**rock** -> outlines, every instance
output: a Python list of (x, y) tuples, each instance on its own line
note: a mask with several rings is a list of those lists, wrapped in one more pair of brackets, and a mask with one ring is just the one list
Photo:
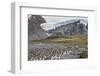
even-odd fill
[(62, 36), (69, 35), (80, 35), (87, 34), (88, 29), (88, 25), (87, 22), (83, 21), (85, 22), (83, 24), (81, 19), (79, 20), (70, 20), (66, 22), (63, 22), (58, 24), (59, 26), (54, 29), (48, 30), (48, 33), (52, 33), (50, 34), (58, 36), (64, 35)]
[(28, 20), (28, 40), (30, 41), (35, 40), (39, 40), (47, 37), (46, 32), (46, 31), (42, 29), (40, 25), (42, 24), (40, 23), (46, 23), (45, 19), (43, 18), (41, 17), (43, 16), (37, 15), (29, 15)]

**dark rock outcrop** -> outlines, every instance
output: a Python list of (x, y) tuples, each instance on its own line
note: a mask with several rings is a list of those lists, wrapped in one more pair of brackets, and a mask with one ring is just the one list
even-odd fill
[(41, 25), (41, 24), (46, 22), (44, 18), (41, 17), (43, 16), (37, 15), (29, 15), (28, 20), (28, 39), (29, 41), (42, 39), (47, 37), (46, 32), (46, 31), (42, 29), (40, 25)]

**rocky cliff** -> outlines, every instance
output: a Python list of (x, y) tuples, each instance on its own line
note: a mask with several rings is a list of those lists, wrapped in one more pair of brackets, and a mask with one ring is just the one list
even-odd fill
[(46, 31), (42, 29), (40, 25), (41, 25), (41, 24), (46, 22), (44, 18), (41, 17), (43, 16), (37, 15), (29, 15), (28, 20), (28, 39), (29, 41), (33, 40), (37, 40), (42, 39), (47, 37), (46, 32)]
[[(53, 35), (80, 35), (87, 34), (88, 29), (88, 25), (87, 22), (84, 22), (83, 24), (82, 20), (71, 20), (69, 21), (60, 23), (59, 22), (60, 26), (55, 28), (55, 29), (48, 30), (48, 34), (49, 33)], [(58, 23), (57, 24), (58, 26)]]

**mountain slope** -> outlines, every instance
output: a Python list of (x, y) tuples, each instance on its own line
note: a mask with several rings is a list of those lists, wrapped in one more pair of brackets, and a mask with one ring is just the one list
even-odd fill
[(87, 34), (88, 28), (87, 29), (88, 25), (87, 22), (84, 21), (83, 23), (83, 20), (79, 19), (81, 20), (72, 20), (64, 22), (57, 23), (55, 26), (59, 26), (54, 28), (55, 29), (48, 30), (48, 33), (54, 35), (78, 35)]

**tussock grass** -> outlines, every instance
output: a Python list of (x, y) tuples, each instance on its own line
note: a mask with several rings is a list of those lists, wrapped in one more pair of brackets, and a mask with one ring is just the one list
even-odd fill
[(34, 40), (33, 42), (37, 42), (46, 43), (68, 43), (72, 44), (77, 43), (83, 45), (87, 45), (88, 44), (87, 35), (74, 35), (72, 36), (52, 36), (45, 39), (38, 40)]

